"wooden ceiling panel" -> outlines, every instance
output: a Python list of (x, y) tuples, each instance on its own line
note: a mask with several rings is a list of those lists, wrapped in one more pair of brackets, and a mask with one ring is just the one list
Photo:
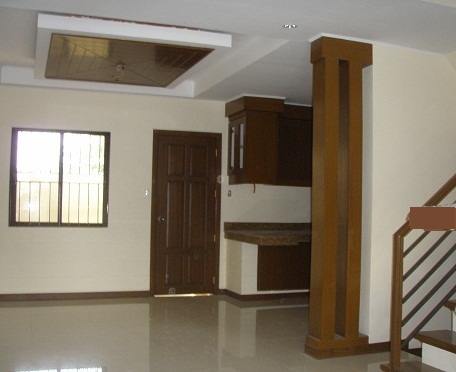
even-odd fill
[(213, 49), (125, 40), (54, 34), (51, 38), (51, 42), (45, 74), (47, 78), (140, 85), (158, 87), (166, 87), (208, 55)]

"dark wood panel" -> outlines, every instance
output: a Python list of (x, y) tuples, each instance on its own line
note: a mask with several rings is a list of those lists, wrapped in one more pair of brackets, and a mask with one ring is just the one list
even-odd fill
[(164, 281), (166, 285), (171, 286), (180, 286), (184, 284), (183, 275), (184, 277), (184, 261), (187, 255), (180, 253), (173, 252), (167, 251), (166, 256), (164, 276)]
[(216, 181), (216, 177), (220, 170), (216, 150), (220, 145), (220, 134), (196, 133), (184, 135), (177, 132), (169, 132), (154, 139), (154, 156), (156, 169), (154, 173), (154, 226), (153, 230), (154, 248), (151, 254), (153, 273), (153, 290), (155, 294), (181, 293), (198, 293), (213, 292), (214, 288), (218, 254), (215, 247), (219, 244), (217, 237), (219, 216), (217, 198), (220, 194)]
[(279, 123), (278, 146), (278, 168), (277, 183), (285, 185), (304, 186), (310, 187), (312, 183), (312, 122), (294, 119), (281, 118)]
[(258, 253), (257, 290), (285, 290), (308, 289), (310, 285), (310, 258), (311, 254), (310, 243), (301, 243), (297, 246), (258, 246)]
[(275, 184), (277, 178), (278, 144), (278, 114), (253, 111), (247, 114), (246, 119), (245, 148), (244, 152), (245, 162), (245, 174), (249, 175), (244, 182), (251, 183)]
[(190, 161), (189, 168), (190, 166), (189, 172), (190, 177), (207, 177), (208, 173), (208, 159), (209, 155), (207, 146), (198, 146), (194, 145), (189, 147), (190, 152), (189, 157)]
[(183, 176), (185, 173), (185, 147), (186, 146), (182, 145), (171, 144), (166, 147), (167, 153), (168, 164), (167, 171), (167, 176)]
[(185, 219), (184, 221), (185, 205), (185, 184), (183, 180), (174, 180), (168, 181), (167, 194), (166, 202), (167, 201), (166, 213), (167, 217), (165, 222), (167, 226), (166, 235), (166, 250), (177, 247), (181, 247), (184, 243), (183, 241), (184, 237), (184, 227)]
[(204, 252), (204, 250), (200, 250), (198, 251), (194, 251), (188, 255), (188, 276), (187, 281), (189, 285), (204, 285), (205, 274), (207, 269), (207, 256)]

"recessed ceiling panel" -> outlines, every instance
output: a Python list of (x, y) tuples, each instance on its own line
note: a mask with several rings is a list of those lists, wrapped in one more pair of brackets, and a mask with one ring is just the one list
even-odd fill
[(52, 34), (48, 58), (45, 73), (46, 78), (112, 83), (130, 84), (157, 87), (166, 87), (184, 73), (213, 51), (213, 49), (190, 46), (172, 45), (156, 43), (70, 35)]

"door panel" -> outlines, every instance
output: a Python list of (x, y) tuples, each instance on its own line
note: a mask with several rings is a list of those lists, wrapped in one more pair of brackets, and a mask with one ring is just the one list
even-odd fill
[(174, 132), (156, 131), (154, 135), (154, 161), (153, 230), (151, 258), (151, 288), (155, 294), (205, 293), (214, 291), (214, 277), (218, 267), (216, 245), (218, 250), (218, 239), (213, 239), (219, 231), (217, 225), (219, 209), (217, 207), (217, 185), (216, 178), (220, 165), (215, 153), (219, 143), (219, 138), (205, 134)]

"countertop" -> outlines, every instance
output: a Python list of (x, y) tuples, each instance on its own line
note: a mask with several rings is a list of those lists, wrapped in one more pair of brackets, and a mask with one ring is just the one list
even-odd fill
[(311, 223), (264, 223), (248, 222), (244, 223), (238, 222), (224, 222), (224, 236), (227, 239), (258, 245), (270, 246), (291, 245), (297, 245), (302, 242), (311, 242)]

